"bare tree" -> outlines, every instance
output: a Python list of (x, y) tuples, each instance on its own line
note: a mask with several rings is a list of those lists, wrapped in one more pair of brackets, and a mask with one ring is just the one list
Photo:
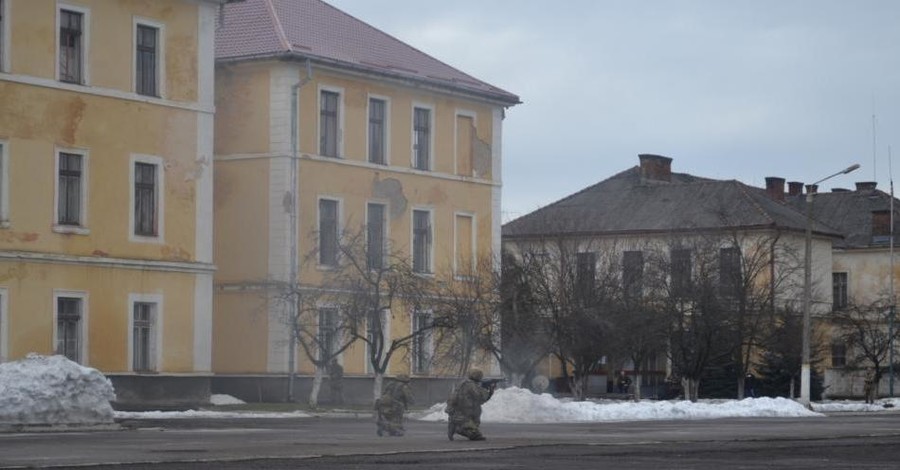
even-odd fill
[(885, 296), (869, 304), (861, 304), (851, 301), (846, 308), (836, 310), (830, 315), (839, 337), (847, 347), (847, 363), (851, 366), (866, 368), (871, 368), (873, 372), (873, 386), (876, 391), (884, 374), (884, 368), (889, 360), (891, 346), (900, 336), (900, 329), (894, 329), (892, 335), (888, 327), (890, 319), (890, 302), (889, 297)]

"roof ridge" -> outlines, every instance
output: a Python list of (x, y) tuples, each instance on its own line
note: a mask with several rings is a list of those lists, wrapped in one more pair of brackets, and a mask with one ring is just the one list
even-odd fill
[(272, 20), (277, 35), (282, 46), (286, 52), (293, 52), (293, 48), (291, 44), (288, 40), (282, 24), (279, 17), (272, 0), (264, 0), (268, 8), (268, 11)]
[(763, 207), (757, 200), (748, 193), (747, 189), (752, 188), (760, 190), (760, 188), (753, 187), (741, 182), (737, 180), (730, 180), (737, 185), (740, 191), (753, 206), (758, 210), (760, 214), (772, 224), (776, 224), (774, 217), (767, 211)]

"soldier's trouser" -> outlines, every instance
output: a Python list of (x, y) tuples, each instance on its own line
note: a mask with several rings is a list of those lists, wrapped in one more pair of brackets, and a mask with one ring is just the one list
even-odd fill
[(480, 422), (470, 418), (460, 419), (459, 418), (451, 421), (455, 432), (471, 440), (480, 440), (484, 438), (479, 428)]
[(377, 423), (378, 427), (379, 435), (383, 432), (386, 432), (394, 436), (402, 436), (405, 432), (403, 424), (403, 410), (398, 410), (388, 409), (388, 410), (379, 410), (379, 418)]

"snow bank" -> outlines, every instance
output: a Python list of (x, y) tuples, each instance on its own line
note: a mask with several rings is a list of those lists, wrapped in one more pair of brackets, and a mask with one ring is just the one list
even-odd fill
[(234, 405), (245, 404), (246, 402), (230, 395), (224, 394), (212, 394), (210, 398), (210, 403), (217, 406), (224, 405)]
[(105, 376), (95, 369), (82, 366), (62, 356), (45, 356), (30, 354), (23, 360), (0, 364), (0, 424), (96, 424), (113, 422), (113, 410), (110, 404), (115, 398), (113, 386)]
[(301, 411), (287, 412), (231, 412), (196, 410), (187, 410), (185, 411), (162, 411), (132, 412), (116, 411), (114, 416), (118, 419), (219, 419), (252, 418), (256, 419), (265, 418), (307, 418), (312, 416)]
[(824, 401), (820, 403), (812, 403), (812, 407), (815, 411), (824, 412), (872, 412), (890, 410), (900, 410), (900, 398), (885, 398), (877, 400), (874, 404), (868, 404), (858, 401), (844, 400)]
[[(483, 407), (482, 422), (504, 423), (603, 422), (607, 421), (674, 420), (737, 417), (813, 417), (822, 415), (807, 409), (793, 400), (782, 398), (758, 398), (754, 399), (692, 402), (686, 401), (653, 401), (604, 403), (567, 401), (557, 399), (549, 394), (535, 394), (525, 389), (512, 387), (498, 390)], [(437, 403), (418, 418), (427, 421), (447, 421), (446, 403)]]

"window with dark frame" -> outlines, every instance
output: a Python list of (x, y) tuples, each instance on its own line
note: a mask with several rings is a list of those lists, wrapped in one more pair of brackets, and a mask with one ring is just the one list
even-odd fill
[(378, 270), (384, 268), (385, 242), (385, 204), (369, 203), (367, 209), (367, 237), (366, 241), (367, 245), (367, 265), (370, 270)]
[(339, 132), (338, 128), (339, 96), (338, 92), (326, 91), (322, 90), (320, 99), (321, 103), (320, 116), (320, 155), (331, 157), (338, 157), (338, 146)]
[(58, 224), (76, 226), (81, 225), (83, 159), (82, 155), (60, 152), (58, 156), (59, 162), (58, 187)]
[(62, 9), (59, 13), (60, 22), (59, 41), (59, 80), (65, 82), (83, 84), (83, 13)]
[(338, 258), (338, 201), (323, 199), (319, 199), (319, 264), (325, 266), (336, 266)]
[(584, 303), (588, 301), (594, 290), (596, 279), (596, 253), (590, 252), (576, 253), (576, 270), (575, 274), (576, 290), (576, 298), (580, 301)]
[(416, 107), (414, 110), (414, 160), (415, 168), (421, 170), (430, 170), (431, 160), (430, 138), (431, 134), (431, 110), (426, 108), (420, 108)]
[(431, 350), (431, 343), (432, 337), (430, 329), (433, 322), (433, 315), (429, 312), (425, 312), (415, 311), (413, 317), (413, 333), (419, 333), (414, 336), (412, 347), (413, 373), (420, 374), (425, 374), (430, 373), (432, 357)]
[(431, 260), (432, 230), (429, 211), (419, 210), (413, 210), (413, 271), (419, 273), (431, 273)]
[(136, 66), (135, 77), (136, 93), (149, 96), (159, 96), (158, 85), (158, 43), (159, 29), (151, 26), (143, 25), (137, 25), (136, 32)]
[(337, 309), (333, 307), (320, 307), (318, 310), (318, 336), (317, 340), (319, 344), (319, 359), (322, 360), (333, 357), (337, 339)]
[(670, 268), (671, 290), (674, 295), (678, 297), (686, 296), (690, 293), (692, 282), (692, 272), (691, 251), (688, 249), (672, 249), (670, 253)]
[(386, 152), (386, 101), (370, 97), (369, 102), (369, 152), (368, 159), (370, 163), (382, 164), (386, 164), (385, 154)]
[(846, 308), (849, 302), (848, 295), (848, 273), (844, 272), (836, 272), (832, 274), (833, 296), (833, 309), (838, 310)]
[(139, 372), (153, 370), (153, 364), (152, 355), (153, 347), (152, 343), (154, 323), (154, 314), (155, 304), (146, 302), (135, 302), (133, 306), (133, 371)]
[(719, 255), (719, 286), (721, 295), (731, 297), (737, 297), (740, 293), (742, 282), (741, 257), (740, 250), (736, 247), (720, 248)]
[(81, 363), (81, 348), (82, 300), (79, 298), (63, 297), (57, 297), (57, 336), (56, 353), (60, 354), (77, 363)]
[(156, 175), (157, 171), (157, 165), (145, 163), (135, 163), (134, 174), (135, 185), (134, 190), (134, 234), (142, 236), (157, 236), (157, 179)]
[(643, 268), (644, 260), (642, 251), (625, 251), (623, 254), (623, 287), (625, 296), (629, 299), (636, 299), (642, 297), (643, 287)]
[(836, 341), (831, 343), (831, 363), (832, 367), (838, 368), (846, 366), (846, 345), (842, 342)]

